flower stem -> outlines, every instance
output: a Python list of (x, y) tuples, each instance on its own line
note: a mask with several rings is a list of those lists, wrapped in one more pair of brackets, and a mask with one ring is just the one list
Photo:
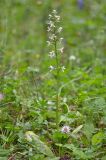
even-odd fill
[(56, 96), (56, 123), (57, 131), (59, 131), (59, 93), (58, 95), (59, 89), (59, 62), (57, 48), (57, 42), (55, 39), (54, 44), (55, 48), (56, 62), (56, 72), (57, 70), (56, 75), (57, 84), (56, 89), (57, 87), (56, 93), (57, 91)]

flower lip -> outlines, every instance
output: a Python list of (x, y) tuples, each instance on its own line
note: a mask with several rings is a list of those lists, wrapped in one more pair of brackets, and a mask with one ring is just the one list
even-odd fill
[(58, 28), (58, 33), (60, 33), (61, 32), (63, 28), (61, 27)]
[(62, 54), (64, 51), (64, 47), (63, 47), (59, 49), (58, 49)]
[(52, 45), (51, 44), (51, 42), (50, 41), (46, 41), (48, 46)]
[(55, 53), (56, 52), (52, 51), (50, 52), (49, 53), (49, 57), (51, 58), (55, 57)]
[(55, 9), (51, 12), (54, 14), (57, 14), (57, 11)]
[(50, 72), (54, 70), (55, 69), (54, 66), (50, 65), (52, 66), (49, 66)]

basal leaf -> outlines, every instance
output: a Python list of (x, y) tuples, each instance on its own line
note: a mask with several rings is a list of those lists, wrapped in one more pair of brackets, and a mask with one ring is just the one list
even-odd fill
[(34, 133), (31, 131), (27, 131), (26, 133), (26, 137), (27, 141), (28, 141), (33, 144), (33, 148), (34, 146), (37, 150), (39, 152), (47, 156), (52, 157), (54, 156), (52, 152), (48, 146), (43, 142), (40, 140), (39, 136)]

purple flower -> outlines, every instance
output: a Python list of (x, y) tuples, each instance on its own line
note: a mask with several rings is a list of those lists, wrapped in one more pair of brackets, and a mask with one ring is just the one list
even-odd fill
[(84, 1), (82, 0), (77, 0), (78, 4), (78, 7), (81, 9), (83, 9), (84, 5)]
[(4, 96), (1, 92), (0, 95), (0, 101), (3, 100)]
[(68, 126), (63, 126), (61, 130), (62, 133), (66, 133), (66, 134), (70, 132), (70, 127)]

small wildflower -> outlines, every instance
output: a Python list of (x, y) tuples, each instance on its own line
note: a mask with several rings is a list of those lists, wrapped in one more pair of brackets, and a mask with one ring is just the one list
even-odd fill
[(55, 28), (55, 26), (53, 22), (50, 23), (50, 28)]
[(0, 101), (3, 100), (4, 96), (1, 92), (0, 95)]
[(47, 30), (49, 33), (51, 30), (51, 28), (49, 26)]
[(63, 126), (61, 130), (62, 133), (69, 133), (70, 131), (70, 127), (68, 126)]
[(63, 73), (66, 68), (65, 67), (65, 66), (62, 66), (61, 69)]
[(63, 47), (58, 50), (62, 53), (64, 52), (64, 47)]
[(61, 36), (60, 40), (60, 44), (63, 40), (63, 39)]
[(56, 21), (59, 22), (60, 20), (60, 16), (55, 15)]
[(76, 57), (73, 55), (72, 54), (69, 58), (69, 60), (76, 60)]
[(51, 42), (49, 41), (47, 41), (47, 45), (50, 46), (51, 44)]
[(53, 22), (51, 20), (46, 23), (49, 25), (51, 25)]
[(50, 37), (49, 35), (49, 39), (52, 40), (56, 39), (58, 37), (54, 34), (53, 33)]
[(55, 57), (55, 53), (56, 52), (52, 51), (50, 52), (49, 53), (49, 57), (51, 58)]
[(57, 11), (55, 10), (52, 11), (53, 14), (57, 14)]
[(47, 32), (48, 31), (49, 32), (53, 30), (55, 27), (55, 26), (54, 22), (50, 20), (50, 21), (47, 22), (48, 26)]
[(51, 65), (49, 68), (50, 70), (50, 72), (54, 70), (55, 69), (54, 66)]
[(53, 15), (49, 14), (49, 18), (52, 18), (52, 16)]
[(61, 32), (63, 28), (61, 27), (59, 27), (58, 32), (59, 34)]

